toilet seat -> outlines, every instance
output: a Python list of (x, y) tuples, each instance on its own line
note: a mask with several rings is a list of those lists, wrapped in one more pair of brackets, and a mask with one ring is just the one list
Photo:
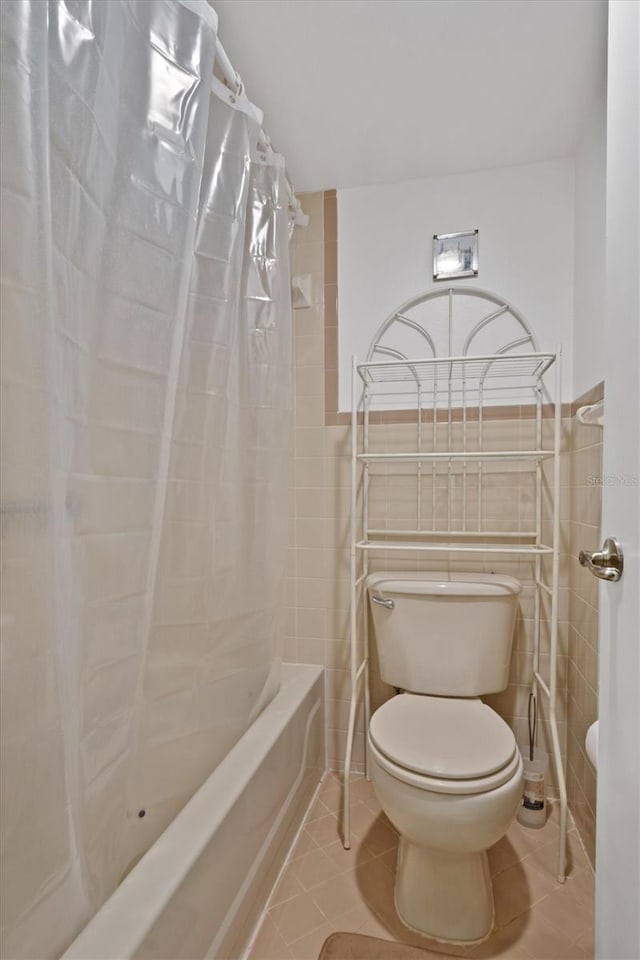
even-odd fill
[(484, 793), (503, 785), (520, 770), (520, 758), (513, 733), (504, 721), (480, 700), (433, 697), (404, 693), (386, 702), (372, 716), (369, 729), (369, 745), (380, 765), (395, 778), (433, 792), (451, 794)]

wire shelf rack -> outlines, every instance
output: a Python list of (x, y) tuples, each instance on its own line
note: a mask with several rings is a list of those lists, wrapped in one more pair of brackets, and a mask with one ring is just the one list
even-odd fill
[[(553, 353), (535, 351), (533, 336), (521, 319), (526, 334), (495, 354), (399, 359), (396, 350), (374, 344), (370, 353), (396, 354), (393, 359), (352, 362), (350, 606), (350, 648), (351, 694), (345, 759), (344, 846), (350, 847), (350, 795), (349, 782), (358, 702), (363, 695), (365, 726), (370, 718), (369, 647), (366, 582), (370, 557), (383, 562), (404, 555), (426, 563), (430, 558), (474, 562), (506, 561), (530, 565), (534, 587), (534, 645), (532, 691), (547, 698), (552, 753), (557, 776), (560, 805), (558, 879), (564, 883), (566, 868), (567, 796), (556, 712), (560, 527), (559, 522), (560, 483), (561, 391), (560, 349)], [(516, 523), (491, 527), (496, 518), (495, 501), (485, 517), (487, 499), (496, 492), (493, 483), (498, 472), (527, 478), (526, 510)], [(493, 450), (488, 420), (511, 419), (524, 425), (514, 429), (509, 446)], [(393, 514), (389, 491), (396, 478), (405, 490), (413, 483), (412, 513)], [(550, 675), (547, 683), (540, 674), (541, 625), (545, 616), (543, 598), (551, 604), (548, 618)], [(378, 437), (373, 445), (375, 423), (392, 423), (381, 449)], [(510, 352), (514, 344), (530, 343), (531, 353)], [(374, 483), (382, 484), (382, 493), (376, 500), (371, 491)], [(544, 381), (552, 371), (553, 391)], [(384, 415), (400, 410), (400, 419)], [(395, 314), (380, 329), (384, 333)], [(451, 311), (453, 291), (447, 292)], [(493, 315), (478, 323), (480, 329)], [(380, 421), (372, 417), (382, 410)]]
[(495, 385), (496, 381), (514, 381), (522, 388), (535, 388), (556, 359), (556, 355), (551, 353), (527, 353), (523, 354), (491, 354), (480, 356), (441, 357), (384, 361), (369, 361), (357, 364), (357, 371), (363, 382), (368, 385), (395, 383), (414, 383), (428, 389), (438, 388), (444, 392), (453, 387), (462, 392), (463, 387), (471, 391), (478, 390), (485, 386)]

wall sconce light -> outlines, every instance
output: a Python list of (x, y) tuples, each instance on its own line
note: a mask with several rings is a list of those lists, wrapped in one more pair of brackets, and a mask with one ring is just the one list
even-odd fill
[(437, 281), (454, 279), (459, 278), (474, 277), (478, 275), (478, 242), (479, 230), (475, 231), (440, 235), (433, 235), (433, 280)]

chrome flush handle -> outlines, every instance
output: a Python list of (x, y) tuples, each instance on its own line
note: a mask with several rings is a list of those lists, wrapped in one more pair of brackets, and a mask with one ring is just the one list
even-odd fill
[(609, 537), (605, 540), (601, 551), (591, 553), (587, 551), (580, 551), (578, 559), (581, 565), (587, 568), (598, 578), (610, 582), (616, 582), (620, 580), (623, 571), (624, 561), (621, 545), (616, 538)]
[(371, 594), (372, 602), (382, 606), (389, 610), (393, 609), (395, 604), (393, 599), (388, 599)]

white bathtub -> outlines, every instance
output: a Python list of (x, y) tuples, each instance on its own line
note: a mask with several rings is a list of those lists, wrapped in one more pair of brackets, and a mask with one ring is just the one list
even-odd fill
[(127, 960), (141, 957), (156, 960), (187, 960), (241, 957), (324, 769), (323, 724), (323, 669), (318, 666), (283, 664), (281, 690), (246, 733), (83, 930), (64, 955), (63, 960)]

